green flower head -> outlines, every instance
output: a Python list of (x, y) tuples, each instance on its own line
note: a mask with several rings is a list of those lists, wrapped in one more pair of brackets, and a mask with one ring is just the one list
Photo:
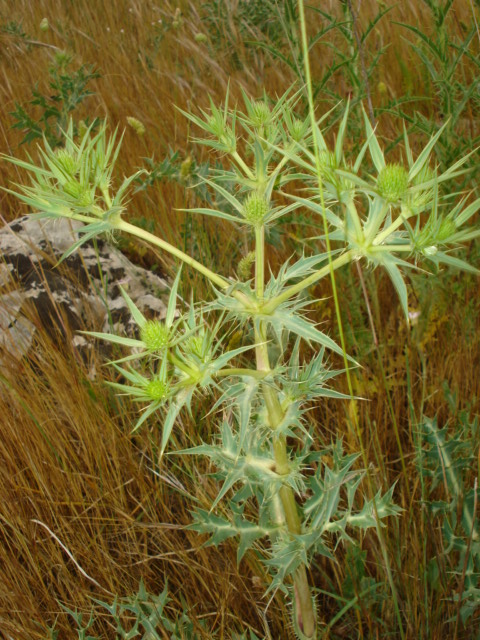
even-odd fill
[(141, 329), (140, 336), (148, 351), (158, 351), (168, 346), (169, 340), (169, 330), (163, 322), (156, 320), (148, 320)]
[(92, 191), (87, 186), (80, 184), (77, 180), (73, 179), (66, 182), (63, 186), (63, 192), (72, 198), (77, 206), (87, 208), (94, 204), (94, 199)]
[(76, 175), (77, 169), (77, 164), (75, 159), (73, 155), (64, 149), (60, 149), (55, 152), (55, 159), (59, 167), (65, 175), (72, 178)]
[(154, 401), (158, 401), (163, 400), (167, 396), (168, 390), (168, 384), (164, 381), (158, 378), (153, 378), (155, 379), (150, 380), (145, 388), (145, 394)]
[(252, 111), (250, 115), (250, 119), (252, 123), (255, 127), (260, 127), (265, 126), (269, 124), (272, 116), (271, 112), (268, 106), (265, 102), (261, 101), (256, 101), (253, 105)]
[(391, 203), (397, 202), (405, 196), (408, 188), (408, 172), (401, 164), (387, 164), (380, 172), (377, 179), (377, 188), (380, 195), (386, 200)]
[(269, 206), (267, 200), (256, 193), (251, 193), (244, 202), (243, 213), (243, 218), (253, 225), (259, 225), (263, 222), (269, 211)]

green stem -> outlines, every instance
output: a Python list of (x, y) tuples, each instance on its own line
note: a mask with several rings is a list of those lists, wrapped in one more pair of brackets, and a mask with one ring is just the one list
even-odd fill
[(240, 376), (248, 376), (256, 379), (261, 380), (268, 376), (269, 372), (267, 371), (260, 371), (255, 369), (239, 368), (224, 368), (217, 371), (213, 374), (217, 377)]
[(355, 229), (356, 241), (361, 244), (364, 238), (364, 234), (362, 224), (354, 202), (351, 200), (346, 204), (347, 208), (351, 215)]
[[(166, 251), (184, 262), (195, 269), (206, 277), (214, 284), (223, 289), (229, 288), (233, 283), (212, 271), (184, 252), (151, 233), (127, 222), (119, 217), (115, 221), (111, 221), (112, 227), (138, 237), (145, 241)], [(245, 307), (250, 308), (252, 303), (251, 299), (242, 292), (234, 290), (231, 295), (244, 305)]]
[(255, 176), (254, 174), (238, 153), (239, 152), (235, 151), (230, 154), (244, 172), (247, 177), (252, 180), (255, 180)]
[(264, 255), (265, 229), (263, 225), (255, 227), (255, 277), (256, 293), (259, 305), (263, 303), (264, 293), (264, 262), (265, 260)]
[(390, 245), (383, 245), (374, 247), (375, 251), (371, 253), (392, 252), (406, 252), (411, 253), (414, 249), (413, 245), (407, 244), (392, 244)]
[(195, 377), (195, 371), (194, 371), (184, 363), (180, 360), (170, 351), (169, 351), (167, 355), (169, 361), (173, 364), (184, 373), (191, 377), (191, 378)]
[(372, 243), (374, 246), (379, 245), (385, 240), (409, 218), (412, 214), (406, 207), (402, 207), (400, 215), (385, 229), (380, 232), (375, 238)]
[[(306, 566), (302, 564), (297, 569), (294, 576), (294, 587), (297, 622), (306, 638), (314, 638), (316, 626), (315, 615), (306, 570)], [(299, 535), (301, 531), (301, 522), (293, 490), (289, 487), (284, 485), (279, 492), (286, 524), (289, 532), (293, 535)], [(285, 415), (275, 391), (271, 386), (263, 384), (263, 392), (268, 414), (269, 426), (273, 431), (277, 430)], [(268, 373), (270, 369), (265, 325), (262, 321), (255, 329), (255, 333), (257, 364), (257, 370)], [(290, 467), (285, 436), (277, 434), (274, 438), (273, 444), (276, 474), (287, 475), (290, 471)]]
[(115, 228), (140, 238), (166, 251), (172, 255), (178, 258), (204, 275), (213, 283), (223, 289), (227, 289), (231, 284), (230, 282), (201, 264), (193, 258), (174, 246), (151, 233), (127, 222), (119, 218), (113, 223)]
[(355, 254), (354, 250), (349, 250), (341, 255), (324, 267), (316, 271), (311, 275), (285, 290), (283, 293), (273, 298), (263, 307), (262, 312), (267, 315), (272, 314), (278, 306), (306, 288), (312, 285), (319, 280), (328, 275), (336, 269), (349, 263), (354, 258)]
[[(305, 622), (301, 625), (313, 635), (315, 627), (315, 620), (305, 566), (301, 566), (297, 569), (294, 580), (294, 585), (300, 619)], [(264, 225), (255, 228), (255, 281), (257, 304), (262, 304), (264, 295), (265, 234)], [(293, 491), (290, 487), (283, 486), (279, 492), (287, 528), (294, 535), (299, 535), (301, 531), (301, 523)], [(264, 376), (270, 373), (270, 367), (265, 322), (259, 322), (255, 327), (255, 345), (258, 374)], [(285, 415), (275, 390), (269, 385), (263, 383), (263, 393), (267, 410), (270, 429), (275, 431), (283, 421)], [(281, 435), (274, 438), (273, 444), (276, 473), (280, 475), (288, 475), (290, 469), (285, 436)]]

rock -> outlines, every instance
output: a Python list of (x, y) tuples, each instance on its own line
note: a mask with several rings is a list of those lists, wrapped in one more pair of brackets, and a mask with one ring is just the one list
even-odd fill
[[(0, 252), (2, 259), (0, 266), (0, 348), (18, 359), (26, 355), (33, 342), (37, 327), (31, 312), (31, 304), (35, 307), (41, 327), (58, 340), (60, 331), (65, 336), (67, 326), (74, 332), (81, 329), (133, 336), (136, 328), (120, 290), (120, 284), (147, 317), (163, 318), (167, 312), (164, 300), (168, 297), (169, 289), (165, 279), (132, 263), (116, 248), (101, 238), (97, 239), (97, 250), (92, 242), (87, 242), (59, 265), (57, 264), (62, 255), (78, 238), (74, 230), (83, 224), (66, 219), (40, 220), (25, 215), (0, 229)], [(74, 333), (73, 344), (77, 349), (91, 349), (93, 342), (91, 338)]]

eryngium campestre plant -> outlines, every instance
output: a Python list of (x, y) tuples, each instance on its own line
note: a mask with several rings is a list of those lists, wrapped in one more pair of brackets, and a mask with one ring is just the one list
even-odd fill
[[(356, 499), (364, 474), (357, 466), (358, 455), (344, 452), (341, 440), (324, 447), (305, 411), (325, 398), (346, 398), (330, 385), (340, 372), (327, 367), (328, 351), (352, 361), (337, 343), (307, 318), (307, 289), (342, 266), (359, 260), (384, 269), (394, 285), (408, 322), (408, 305), (404, 271), (429, 262), (436, 269), (444, 264), (473, 271), (469, 265), (453, 255), (451, 251), (480, 232), (466, 226), (480, 207), (480, 200), (460, 199), (456, 204), (442, 196), (442, 184), (462, 173), (465, 157), (438, 176), (430, 167), (430, 154), (443, 129), (430, 139), (416, 159), (404, 134), (405, 165), (387, 165), (380, 143), (365, 116), (365, 143), (357, 158), (345, 157), (343, 144), (348, 116), (348, 104), (338, 130), (334, 149), (327, 146), (319, 121), (311, 125), (295, 113), (296, 96), (289, 92), (273, 102), (256, 102), (244, 95), (245, 109), (227, 104), (196, 115), (185, 113), (199, 131), (198, 142), (228, 157), (231, 167), (213, 172), (205, 182), (211, 193), (210, 202), (221, 201), (224, 205), (195, 208), (190, 213), (216, 218), (232, 225), (234, 233), (248, 234), (249, 252), (236, 268), (240, 278), (218, 274), (212, 265), (203, 265), (166, 241), (126, 221), (128, 190), (138, 171), (115, 187), (112, 173), (120, 145), (104, 124), (96, 135), (89, 129), (80, 140), (74, 138), (72, 125), (65, 133), (65, 149), (56, 152), (45, 142), (39, 164), (6, 157), (30, 174), (30, 186), (18, 186), (15, 194), (43, 217), (65, 217), (85, 222), (78, 241), (67, 254), (86, 240), (101, 234), (126, 232), (167, 252), (211, 281), (214, 301), (192, 301), (187, 313), (177, 318), (176, 303), (180, 272), (173, 284), (165, 319), (147, 320), (124, 291), (125, 298), (139, 330), (139, 339), (100, 333), (90, 334), (134, 350), (114, 365), (124, 381), (113, 385), (119, 392), (131, 395), (143, 408), (135, 428), (144, 425), (153, 412), (162, 412), (161, 453), (165, 452), (179, 415), (200, 398), (205, 413), (223, 407), (216, 438), (179, 453), (209, 457), (218, 479), (218, 493), (209, 510), (194, 508), (192, 527), (217, 546), (230, 537), (238, 540), (238, 562), (251, 547), (259, 551), (271, 576), (266, 593), (279, 589), (292, 598), (294, 627), (299, 638), (316, 638), (316, 616), (306, 572), (315, 554), (333, 557), (335, 541), (349, 538), (352, 530), (381, 526), (381, 520), (400, 511), (393, 501), (393, 487), (363, 500)], [(269, 251), (265, 231), (301, 210), (309, 212), (328, 238), (330, 253), (314, 240), (309, 246), (317, 247), (268, 276)], [(231, 349), (228, 336), (237, 330), (252, 338), (250, 343)], [(375, 165), (376, 177), (363, 170), (367, 151)], [(220, 516), (215, 509), (222, 500), (229, 505)], [(292, 183), (301, 184), (302, 197), (292, 192)], [(215, 399), (205, 406), (207, 395), (215, 389)]]

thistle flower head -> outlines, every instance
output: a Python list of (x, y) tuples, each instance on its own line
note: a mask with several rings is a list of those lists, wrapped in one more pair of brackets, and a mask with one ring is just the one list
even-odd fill
[[(412, 191), (409, 200), (409, 206), (418, 213), (428, 208), (432, 201), (434, 193), (434, 189), (432, 185)], [(435, 180), (437, 174), (436, 170), (426, 164), (413, 179), (413, 185), (416, 186), (425, 185)]]
[(445, 241), (448, 241), (451, 236), (457, 232), (457, 228), (453, 220), (449, 219), (443, 219), (440, 224), (438, 230), (436, 234), (436, 238), (437, 242), (441, 243)]
[(62, 171), (65, 175), (72, 178), (76, 175), (77, 171), (77, 163), (73, 155), (65, 149), (61, 148), (55, 152), (55, 157), (57, 164)]
[(158, 401), (163, 400), (167, 396), (168, 390), (168, 383), (163, 380), (159, 378), (154, 378), (149, 381), (145, 388), (145, 393), (148, 397), (154, 401)]
[(387, 164), (380, 172), (377, 178), (377, 188), (380, 195), (386, 200), (391, 203), (397, 202), (405, 196), (408, 188), (408, 172), (401, 164)]
[(258, 101), (253, 103), (252, 108), (250, 115), (250, 120), (253, 126), (259, 128), (267, 125), (270, 123), (272, 115), (270, 109), (267, 104), (263, 101)]
[(327, 149), (326, 149), (319, 152), (319, 159), (322, 170), (331, 170), (337, 168), (337, 164), (336, 160), (335, 153)]
[(224, 119), (219, 118), (216, 114), (212, 114), (208, 119), (207, 123), (208, 127), (213, 134), (220, 140), (227, 132), (227, 128), (223, 120)]
[(195, 335), (189, 337), (186, 341), (183, 346), (184, 352), (187, 357), (189, 356), (202, 362), (207, 362), (210, 358), (210, 346), (204, 335)]
[(87, 186), (83, 185), (75, 179), (71, 179), (63, 185), (63, 192), (72, 198), (77, 206), (87, 208), (94, 204), (94, 199), (92, 191)]
[(158, 320), (148, 320), (141, 329), (140, 336), (141, 340), (149, 351), (158, 351), (168, 346), (169, 340), (169, 330), (165, 324)]
[(243, 210), (243, 218), (253, 225), (261, 225), (268, 213), (269, 209), (269, 205), (265, 198), (254, 192), (247, 197), (244, 203)]
[(308, 125), (303, 121), (295, 117), (292, 121), (290, 129), (290, 134), (292, 138), (295, 142), (301, 142), (305, 136), (308, 130)]

